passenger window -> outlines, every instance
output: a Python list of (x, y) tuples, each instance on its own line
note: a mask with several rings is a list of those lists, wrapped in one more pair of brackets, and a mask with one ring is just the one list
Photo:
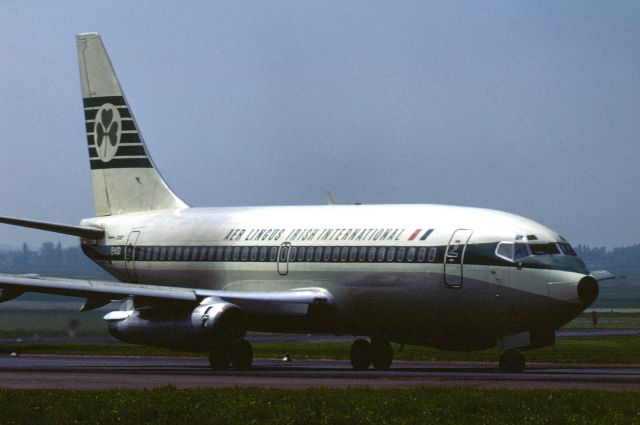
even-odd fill
[(287, 246), (282, 246), (280, 252), (280, 257), (279, 261), (282, 262), (287, 262), (289, 250), (289, 247)]
[(191, 248), (189, 247), (183, 247), (182, 258), (184, 261), (188, 261), (190, 256), (191, 250)]
[(240, 258), (240, 254), (241, 248), (237, 246), (235, 247), (233, 247), (232, 260), (234, 261), (238, 261)]
[(386, 257), (387, 262), (393, 262), (394, 260), (396, 249), (395, 247), (390, 247), (387, 252), (387, 259)]
[(360, 247), (359, 250), (358, 261), (362, 262), (366, 261), (367, 248), (365, 247)]
[(216, 248), (214, 247), (210, 247), (209, 246), (208, 251), (207, 261), (213, 261), (215, 256), (216, 250)]
[(341, 247), (340, 260), (342, 262), (346, 262), (348, 258), (349, 252), (349, 248), (347, 247), (343, 247), (342, 249)]
[(314, 261), (319, 262), (322, 260), (323, 254), (323, 248), (321, 247), (315, 247), (314, 250), (315, 250)]
[(353, 247), (351, 248), (350, 249), (349, 258), (349, 262), (355, 262), (357, 257), (358, 252), (358, 248), (357, 247)]
[(246, 246), (242, 248), (241, 253), (241, 261), (247, 261), (249, 254), (249, 247), (246, 247)]
[(397, 253), (397, 261), (400, 262), (404, 262), (405, 258), (406, 250), (407, 249), (403, 247), (399, 247)]
[(263, 262), (264, 261), (266, 260), (267, 254), (267, 247), (263, 246), (261, 247), (260, 248), (259, 257), (259, 261)]
[(165, 261), (166, 257), (167, 247), (164, 246), (160, 248), (159, 256), (159, 260), (161, 261)]
[(314, 258), (314, 247), (309, 247), (307, 248), (306, 257), (306, 261), (308, 262), (312, 262)]
[(159, 253), (159, 248), (160, 247), (157, 246), (153, 247), (153, 255), (152, 260), (157, 262)]
[(216, 248), (216, 261), (222, 261), (224, 257), (224, 247), (220, 247), (222, 246)]
[(250, 254), (250, 261), (254, 262), (255, 261), (256, 261), (258, 253), (258, 247), (251, 247)]
[(333, 249), (332, 256), (332, 260), (333, 262), (337, 262), (339, 260), (340, 256), (340, 247), (334, 247)]
[(278, 251), (278, 247), (274, 247), (271, 247), (270, 254), (270, 260), (271, 262), (275, 262), (277, 259)]
[(292, 262), (296, 261), (297, 252), (298, 248), (296, 247), (290, 247), (290, 250), (289, 261), (293, 261)]
[(428, 258), (428, 262), (434, 262), (436, 259), (437, 253), (437, 249), (436, 247), (432, 247), (429, 249)]
[(421, 263), (425, 261), (426, 257), (426, 251), (427, 251), (425, 247), (422, 247), (418, 249), (417, 262), (419, 262)]
[(303, 247), (299, 247), (298, 250), (297, 261), (302, 262), (305, 260), (306, 248), (307, 247), (301, 246)]
[(167, 252), (167, 260), (169, 261), (173, 261), (175, 252), (175, 247), (173, 246), (169, 246)]
[(384, 247), (380, 247), (378, 250), (377, 261), (379, 262), (383, 262), (385, 258), (386, 250), (386, 248)]
[(201, 247), (194, 247), (192, 250), (191, 260), (194, 261), (196, 261), (199, 257), (199, 255), (198, 255), (203, 248)]
[(231, 259), (232, 251), (233, 248), (229, 246), (225, 248), (224, 255), (224, 259), (225, 261), (229, 261)]
[(415, 253), (416, 251), (415, 247), (410, 247), (407, 251), (407, 262), (413, 262), (415, 257)]
[(370, 247), (367, 259), (369, 263), (370, 262), (374, 262), (376, 257), (376, 247)]
[(152, 247), (146, 247), (145, 260), (150, 261), (152, 258)]
[(209, 247), (200, 247), (200, 251), (199, 260), (201, 261), (205, 261), (207, 257)]

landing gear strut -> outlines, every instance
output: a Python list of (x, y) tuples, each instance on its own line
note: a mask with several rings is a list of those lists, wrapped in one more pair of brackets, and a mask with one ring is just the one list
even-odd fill
[(367, 370), (371, 364), (377, 370), (389, 370), (393, 359), (393, 351), (391, 345), (386, 339), (377, 337), (372, 337), (370, 342), (363, 339), (358, 339), (352, 344), (350, 352), (350, 359), (352, 367), (356, 370)]
[(509, 372), (522, 372), (525, 368), (525, 358), (519, 351), (515, 350), (508, 350), (503, 353), (500, 357), (499, 362), (499, 366), (502, 371)]
[(213, 370), (225, 370), (230, 368), (236, 370), (248, 370), (251, 368), (253, 357), (253, 351), (249, 342), (243, 339), (238, 341), (222, 342), (216, 343), (209, 353), (209, 361), (210, 365)]

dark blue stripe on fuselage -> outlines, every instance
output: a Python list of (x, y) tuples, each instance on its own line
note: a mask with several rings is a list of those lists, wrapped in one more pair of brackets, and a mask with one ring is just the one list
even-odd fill
[[(410, 263), (443, 264), (446, 246), (425, 247), (407, 246), (297, 246), (282, 248), (278, 246), (140, 246), (127, 249), (125, 245), (111, 246), (95, 246), (83, 245), (83, 251), (91, 258), (97, 260), (124, 261), (126, 256), (129, 261), (160, 262), (176, 261), (183, 262), (275, 262), (282, 261), (292, 263)], [(499, 258), (494, 254), (498, 243), (469, 244), (464, 255), (464, 265), (477, 265), (559, 270), (588, 274), (586, 267), (578, 257), (564, 255), (532, 256), (515, 263)], [(366, 250), (364, 256), (360, 255), (362, 249)], [(429, 255), (430, 250), (435, 250), (435, 254)]]

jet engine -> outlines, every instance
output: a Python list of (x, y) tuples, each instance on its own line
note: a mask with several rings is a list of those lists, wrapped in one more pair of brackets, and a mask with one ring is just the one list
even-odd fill
[(122, 311), (114, 311), (108, 314), (104, 318), (108, 323), (109, 332), (115, 338), (128, 343), (148, 345), (182, 351), (191, 351), (195, 352), (208, 351), (219, 341), (239, 340), (245, 336), (247, 324), (244, 313), (237, 305), (223, 301), (218, 298), (211, 297), (205, 299), (194, 309), (181, 308), (174, 303), (166, 306), (159, 305), (145, 306)]

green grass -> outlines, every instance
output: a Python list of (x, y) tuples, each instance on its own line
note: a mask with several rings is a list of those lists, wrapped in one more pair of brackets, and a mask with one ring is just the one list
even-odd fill
[[(605, 312), (597, 314), (598, 322), (596, 329), (621, 329), (640, 328), (640, 313), (613, 313)], [(582, 313), (572, 321), (563, 327), (562, 329), (570, 329), (574, 330), (583, 329), (594, 329), (591, 313)]]
[(69, 391), (31, 390), (0, 390), (1, 424), (67, 424), (80, 423), (103, 424), (172, 424), (176, 423), (237, 424), (411, 424), (419, 423), (437, 424), (640, 424), (640, 392), (571, 391), (551, 390), (496, 390), (425, 388), (411, 389), (322, 389), (288, 390), (244, 388), (220, 389), (188, 389), (162, 388), (149, 390)]
[[(555, 346), (525, 352), (527, 361), (534, 362), (617, 364), (640, 364), (640, 355), (638, 349), (640, 345), (640, 337), (614, 337), (610, 338), (583, 338), (558, 340)], [(30, 344), (8, 344), (0, 345), (0, 354), (6, 355), (12, 352), (23, 354), (99, 355), (144, 356), (204, 356), (204, 354), (183, 353), (149, 347), (121, 344)], [(351, 342), (287, 343), (259, 343), (253, 344), (255, 358), (282, 358), (287, 351), (294, 360), (301, 359), (347, 359)], [(496, 362), (500, 354), (496, 348), (475, 352), (450, 352), (424, 347), (406, 346), (404, 351), (400, 353), (398, 345), (394, 345), (395, 360), (443, 361), (465, 361)]]

